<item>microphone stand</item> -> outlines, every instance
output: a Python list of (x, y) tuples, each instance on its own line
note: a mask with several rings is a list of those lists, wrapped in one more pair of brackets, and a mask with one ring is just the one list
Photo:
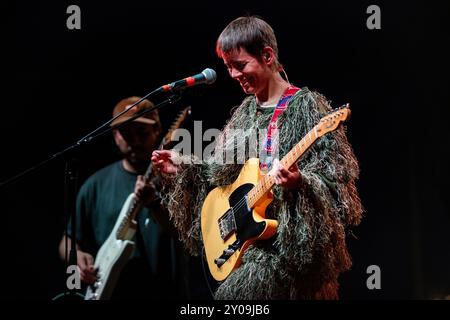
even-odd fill
[[(33, 172), (51, 161), (69, 153), (74, 150), (115, 129), (119, 128), (135, 119), (140, 117), (147, 113), (157, 109), (168, 104), (173, 104), (181, 98), (181, 89), (175, 92), (167, 99), (151, 108), (144, 110), (128, 119), (120, 124), (113, 127), (108, 126), (113, 121), (127, 112), (135, 106), (151, 95), (160, 91), (158, 89), (151, 92), (120, 113), (101, 125), (91, 132), (86, 135), (74, 144), (54, 154), (45, 160), (0, 183), (0, 189)], [(100, 130), (106, 127), (105, 131), (100, 131)]]
[[(71, 157), (66, 158), (64, 178), (64, 216), (65, 234), (67, 235), (69, 221), (71, 220), (71, 230), (72, 240), (70, 244), (70, 253), (68, 257), (68, 237), (65, 236), (65, 270), (71, 265), (77, 265), (76, 235), (77, 230), (76, 215), (76, 208), (75, 204), (76, 200), (77, 185), (78, 179), (78, 164), (75, 158)], [(76, 291), (71, 288), (70, 293), (73, 297)]]
[[(72, 238), (69, 259), (67, 259), (68, 241), (68, 237), (66, 237), (65, 250), (65, 256), (66, 271), (69, 264), (77, 266), (76, 235), (76, 214), (75, 205), (77, 185), (78, 176), (77, 165), (72, 155), (74, 151), (115, 129), (119, 128), (146, 114), (169, 104), (173, 104), (178, 101), (181, 97), (182, 90), (175, 91), (170, 97), (151, 108), (145, 109), (129, 118), (125, 121), (113, 127), (109, 126), (110, 123), (128, 111), (151, 95), (160, 91), (158, 89), (151, 92), (129, 107), (111, 119), (101, 125), (94, 130), (83, 137), (74, 144), (54, 154), (45, 160), (8, 179), (0, 184), (0, 190), (10, 184), (22, 178), (40, 168), (55, 159), (64, 156), (66, 160), (64, 185), (64, 207), (66, 212), (65, 217), (65, 234), (67, 234), (69, 220), (71, 220), (71, 232)], [(71, 295), (75, 295), (75, 290), (70, 290)], [(103, 131), (100, 130), (106, 127)]]

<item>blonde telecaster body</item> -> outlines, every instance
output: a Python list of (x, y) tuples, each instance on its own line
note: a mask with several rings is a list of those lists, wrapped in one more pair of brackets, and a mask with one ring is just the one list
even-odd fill
[[(239, 265), (244, 252), (255, 240), (271, 238), (275, 233), (279, 223), (275, 220), (265, 218), (265, 210), (272, 200), (272, 193), (271, 189), (275, 182), (274, 178), (271, 174), (261, 175), (259, 167), (259, 159), (251, 158), (244, 165), (237, 179), (231, 185), (215, 188), (209, 193), (204, 202), (201, 213), (201, 227), (207, 263), (212, 276), (218, 281), (224, 280)], [(317, 125), (312, 128), (305, 137), (294, 146), (283, 158), (279, 163), (286, 168), (290, 168), (311, 146), (321, 136), (338, 128), (339, 124), (347, 119), (350, 115), (349, 104), (322, 118)]]
[[(216, 280), (220, 281), (226, 278), (231, 272), (235, 268), (239, 265), (242, 255), (248, 246), (258, 239), (265, 239), (274, 235), (278, 225), (278, 221), (265, 218), (265, 210), (272, 200), (272, 194), (270, 190), (258, 201), (253, 209), (248, 208), (248, 202), (241, 199), (246, 199), (245, 194), (256, 185), (260, 179), (261, 175), (259, 167), (259, 160), (256, 158), (251, 158), (244, 165), (238, 177), (233, 184), (226, 186), (216, 188), (209, 193), (203, 204), (201, 216), (201, 224), (203, 240), (205, 244), (206, 258), (211, 273)], [(227, 257), (226, 263), (222, 264), (218, 261), (226, 249), (235, 251)], [(228, 221), (223, 220), (227, 218), (227, 211), (229, 215)], [(218, 223), (219, 219), (222, 223)]]

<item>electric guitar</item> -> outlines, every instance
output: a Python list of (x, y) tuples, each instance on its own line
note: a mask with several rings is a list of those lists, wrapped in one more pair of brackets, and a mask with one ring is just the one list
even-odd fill
[[(272, 219), (266, 219), (265, 212), (268, 205), (272, 202), (273, 194), (271, 190), (275, 181), (274, 177), (270, 174), (261, 174), (259, 166), (259, 159), (250, 157), (244, 165), (237, 179), (230, 185), (215, 188), (206, 196), (201, 213), (201, 229), (208, 266), (213, 277), (218, 281), (226, 279), (234, 269), (240, 265), (242, 256), (247, 248), (257, 240), (268, 239), (276, 233), (278, 222)], [(284, 156), (280, 163), (286, 168), (290, 168), (313, 144), (319, 138), (329, 132), (336, 130), (341, 122), (345, 121), (351, 115), (348, 104), (322, 118), (319, 123), (312, 128), (304, 138), (293, 147), (289, 153)]]
[[(134, 238), (137, 226), (136, 218), (137, 214), (142, 210), (143, 202), (137, 200), (135, 194), (131, 193), (126, 200), (117, 219), (114, 227), (111, 233), (99, 250), (95, 259), (94, 268), (97, 272), (97, 279), (94, 284), (88, 286), (87, 291), (85, 296), (85, 300), (104, 300), (109, 299), (117, 282), (120, 273), (132, 254), (135, 246)], [(172, 136), (185, 120), (187, 116), (191, 113), (191, 107), (188, 107), (181, 111), (159, 145), (159, 149), (163, 149), (173, 141)], [(145, 173), (144, 178), (148, 181), (152, 175), (153, 167), (151, 162)]]

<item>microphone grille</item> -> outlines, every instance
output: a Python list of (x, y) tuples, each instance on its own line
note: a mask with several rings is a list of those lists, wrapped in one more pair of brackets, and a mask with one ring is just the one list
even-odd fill
[(215, 71), (214, 70), (210, 68), (206, 68), (202, 73), (205, 77), (206, 83), (209, 84), (214, 83), (216, 80), (217, 79), (217, 75)]

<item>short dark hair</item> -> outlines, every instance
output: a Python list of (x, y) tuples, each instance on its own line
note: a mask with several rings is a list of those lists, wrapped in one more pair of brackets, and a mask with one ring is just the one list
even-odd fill
[(243, 48), (250, 54), (258, 58), (261, 56), (263, 49), (267, 46), (272, 47), (275, 57), (275, 66), (277, 69), (281, 69), (281, 65), (278, 61), (278, 47), (276, 37), (273, 29), (268, 23), (259, 17), (255, 16), (248, 16), (244, 17), (240, 17), (229, 23), (219, 36), (216, 43), (216, 52), (219, 57), (222, 58), (224, 54)]

